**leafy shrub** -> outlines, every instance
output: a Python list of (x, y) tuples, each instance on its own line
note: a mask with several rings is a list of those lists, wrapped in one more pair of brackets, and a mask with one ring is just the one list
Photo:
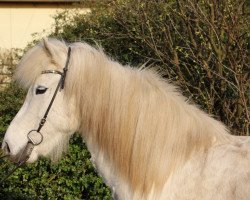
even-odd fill
[(181, 87), (184, 93), (209, 113), (226, 123), (235, 135), (249, 135), (250, 114), (249, 107), (250, 96), (249, 71), (249, 21), (247, 11), (247, 2), (239, 0), (223, 0), (219, 2), (206, 0), (199, 1), (193, 0), (150, 1), (124, 0), (106, 1), (103, 7), (97, 9), (87, 16), (73, 13), (61, 13), (55, 17), (55, 29), (52, 36), (59, 37), (71, 42), (81, 40), (93, 44), (98, 43), (113, 57), (123, 63), (130, 63), (134, 65), (145, 63), (159, 69), (164, 76)]
[(0, 133), (4, 133), (8, 125), (9, 125), (13, 118), (16, 114), (21, 106), (23, 102), (24, 95), (24, 91), (16, 85), (15, 84), (11, 84), (9, 88), (4, 91), (0, 93)]

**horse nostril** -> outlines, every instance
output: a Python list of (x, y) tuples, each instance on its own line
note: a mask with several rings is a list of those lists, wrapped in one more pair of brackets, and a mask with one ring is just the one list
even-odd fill
[(3, 148), (6, 154), (10, 154), (10, 150), (9, 146), (7, 142), (6, 141)]

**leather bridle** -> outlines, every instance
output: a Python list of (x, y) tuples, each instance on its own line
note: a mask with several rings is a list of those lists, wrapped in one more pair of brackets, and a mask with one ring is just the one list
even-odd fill
[(46, 70), (42, 71), (42, 74), (50, 74), (48, 73), (55, 74), (59, 74), (61, 77), (58, 83), (54, 93), (50, 102), (41, 120), (40, 121), (38, 128), (30, 131), (27, 135), (28, 141), (26, 145), (23, 149), (19, 157), (15, 168), (2, 179), (1, 182), (5, 181), (8, 177), (12, 174), (20, 167), (26, 163), (26, 162), (29, 158), (35, 146), (41, 144), (43, 140), (43, 136), (41, 132), (40, 132), (42, 128), (46, 122), (47, 117), (55, 99), (58, 92), (60, 90), (64, 89), (65, 81), (68, 69), (70, 59), (71, 51), (71, 47), (68, 48), (67, 58), (63, 72), (56, 70)]

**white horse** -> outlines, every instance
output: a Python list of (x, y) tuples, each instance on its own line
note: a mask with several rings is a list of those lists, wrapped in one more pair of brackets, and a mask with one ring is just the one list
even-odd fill
[[(57, 160), (68, 145), (69, 139), (74, 132), (80, 132), (92, 156), (92, 162), (113, 193), (114, 198), (129, 200), (149, 199), (164, 200), (250, 200), (250, 137), (238, 137), (231, 135), (224, 125), (188, 102), (173, 85), (169, 84), (153, 71), (148, 69), (137, 69), (127, 66), (123, 66), (107, 57), (102, 50), (94, 48), (85, 43), (75, 43), (68, 45), (72, 48), (64, 89), (59, 89), (49, 111), (46, 122), (40, 131), (44, 140), (32, 150), (27, 162), (31, 163), (37, 160), (39, 156), (51, 157), (52, 160)], [(26, 136), (30, 131), (37, 128), (50, 103), (62, 74), (54, 73), (50, 70), (63, 71), (66, 62), (68, 46), (63, 42), (53, 39), (44, 39), (41, 43), (30, 50), (22, 59), (16, 71), (15, 78), (23, 86), (29, 89), (26, 99), (21, 109), (11, 123), (5, 135), (2, 148), (15, 161), (20, 159), (20, 155), (29, 140)], [(37, 138), (42, 136), (37, 133)]]

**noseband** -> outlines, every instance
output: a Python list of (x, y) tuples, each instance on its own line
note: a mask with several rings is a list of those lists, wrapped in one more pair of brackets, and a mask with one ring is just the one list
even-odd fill
[(42, 128), (46, 122), (47, 117), (55, 99), (58, 92), (60, 88), (60, 90), (64, 89), (65, 81), (68, 69), (68, 67), (70, 59), (71, 51), (71, 47), (68, 48), (67, 58), (63, 72), (61, 72), (57, 70), (46, 70), (42, 71), (42, 74), (48, 74), (50, 73), (55, 74), (59, 74), (61, 77), (56, 88), (51, 100), (41, 120), (40, 121), (38, 128), (30, 131), (27, 135), (28, 141), (26, 145), (22, 151), (18, 159), (16, 167), (7, 175), (3, 178), (1, 182), (5, 180), (12, 174), (21, 166), (24, 165), (29, 158), (35, 146), (41, 144), (43, 140), (43, 136), (41, 132), (40, 132)]

